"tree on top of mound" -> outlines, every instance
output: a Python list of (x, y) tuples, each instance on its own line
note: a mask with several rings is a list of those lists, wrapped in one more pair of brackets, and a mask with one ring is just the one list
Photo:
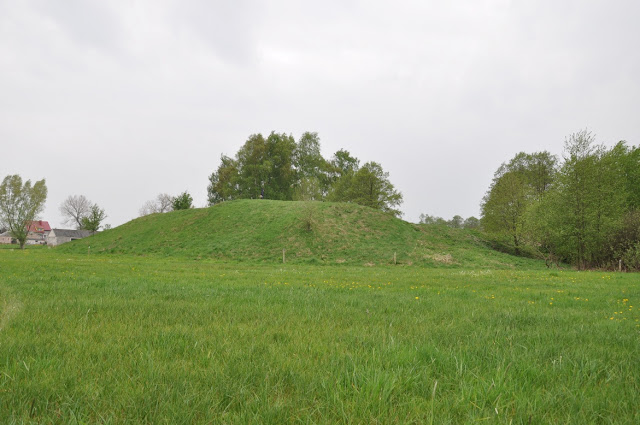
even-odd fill
[(329, 195), (329, 200), (341, 202), (351, 202), (383, 211), (398, 216), (402, 215), (401, 211), (396, 208), (402, 203), (403, 198), (401, 193), (397, 191), (393, 185), (389, 180), (389, 173), (384, 171), (381, 165), (375, 162), (368, 162), (361, 167), (353, 171), (345, 172), (336, 182), (332, 191)]
[(209, 204), (213, 205), (226, 200), (266, 198), (280, 200), (330, 200), (357, 203), (397, 215), (401, 214), (397, 208), (402, 202), (402, 196), (389, 181), (389, 174), (384, 171), (379, 163), (370, 162), (360, 167), (360, 161), (344, 149), (337, 151), (330, 162), (323, 158), (320, 149), (320, 140), (317, 133), (305, 132), (297, 142), (289, 135), (272, 132), (266, 139), (260, 134), (251, 135), (233, 158), (223, 154), (219, 168), (210, 175), (207, 189)]
[(172, 209), (177, 211), (178, 210), (184, 210), (193, 208), (193, 200), (191, 195), (186, 191), (171, 199), (172, 201)]

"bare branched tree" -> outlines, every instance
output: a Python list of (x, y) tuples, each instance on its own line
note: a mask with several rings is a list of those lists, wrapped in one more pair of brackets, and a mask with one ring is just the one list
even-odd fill
[(167, 212), (172, 211), (172, 204), (173, 198), (169, 195), (165, 193), (157, 195), (156, 199), (145, 202), (139, 211), (139, 215), (143, 216), (155, 213), (163, 213)]
[(157, 205), (157, 212), (161, 213), (168, 212), (172, 211), (172, 206), (173, 198), (169, 195), (165, 193), (157, 195), (157, 201), (156, 199)]
[(140, 217), (152, 214), (156, 212), (155, 210), (156, 206), (155, 200), (149, 200), (148, 202), (147, 200), (139, 210), (139, 215)]
[(73, 225), (78, 229), (82, 229), (82, 220), (90, 214), (92, 203), (83, 195), (76, 195), (70, 196), (60, 205), (60, 211), (65, 219), (64, 224)]

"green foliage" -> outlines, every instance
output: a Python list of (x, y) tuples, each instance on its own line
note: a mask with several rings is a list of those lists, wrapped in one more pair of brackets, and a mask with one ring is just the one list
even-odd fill
[(596, 139), (587, 130), (570, 135), (565, 144), (565, 160), (558, 173), (557, 181), (553, 188), (553, 194), (548, 205), (551, 209), (548, 215), (556, 252), (581, 268), (604, 265), (607, 255), (606, 248), (608, 240), (618, 227), (625, 211), (626, 194), (624, 187), (625, 182), (615, 161), (615, 151), (607, 151), (601, 146), (594, 145)]
[(452, 228), (461, 229), (480, 229), (481, 225), (480, 220), (472, 216), (464, 220), (460, 215), (455, 215), (451, 220), (447, 220), (441, 217), (431, 215), (422, 213), (419, 217), (419, 224), (436, 225), (440, 225), (447, 226)]
[(329, 162), (321, 156), (319, 137), (317, 133), (305, 132), (296, 144), (292, 136), (272, 132), (266, 140), (261, 134), (251, 135), (233, 159), (223, 155), (218, 169), (210, 175), (207, 189), (209, 206), (225, 201), (239, 199), (256, 199), (264, 197), (268, 199), (305, 201), (328, 200), (357, 203), (397, 215), (401, 215), (397, 207), (402, 203), (402, 196), (388, 180), (388, 175), (378, 163), (370, 162), (359, 168), (359, 160), (345, 150), (338, 150)]
[(329, 195), (329, 200), (340, 202), (351, 202), (389, 213), (395, 216), (402, 216), (401, 211), (395, 208), (402, 203), (402, 194), (396, 190), (389, 180), (389, 173), (384, 171), (381, 165), (375, 162), (368, 162), (356, 171), (345, 171), (343, 175), (336, 181), (334, 189)]
[[(295, 182), (297, 175), (293, 162), (293, 155), (296, 148), (296, 143), (293, 137), (285, 134), (279, 134), (272, 132), (267, 139), (267, 156), (268, 160), (265, 163), (268, 173), (264, 181), (265, 193), (268, 189), (268, 198), (278, 200), (292, 200), (293, 192), (293, 186), (292, 182)], [(260, 191), (256, 197), (259, 197)]]
[(178, 210), (185, 210), (193, 208), (193, 200), (190, 194), (186, 191), (173, 198), (172, 203), (172, 209), (177, 211)]
[(360, 161), (356, 158), (352, 156), (347, 150), (341, 149), (335, 153), (331, 161), (331, 164), (334, 169), (337, 176), (343, 176), (347, 174), (355, 173), (359, 168)]
[(488, 232), (502, 236), (512, 241), (516, 255), (519, 255), (524, 236), (525, 213), (529, 205), (530, 193), (529, 187), (519, 173), (511, 171), (500, 176), (494, 183), (484, 199), (482, 206), (482, 226)]
[(22, 178), (18, 175), (10, 175), (5, 177), (0, 187), (0, 226), (8, 228), (12, 235), (19, 243), (22, 250), (27, 240), (28, 232), (28, 224), (36, 219), (37, 215), (43, 211), (47, 195), (47, 187), (44, 179), (39, 181), (32, 185), (30, 179), (23, 183)]
[(326, 162), (321, 154), (320, 147), (320, 140), (317, 133), (305, 132), (299, 140), (295, 149), (293, 157), (293, 161), (299, 177), (314, 178), (319, 178), (326, 170)]
[(623, 218), (621, 224), (610, 240), (613, 260), (620, 259), (625, 270), (636, 271), (640, 271), (640, 210), (633, 210), (626, 213)]
[(102, 223), (107, 217), (105, 211), (96, 204), (91, 206), (89, 214), (82, 218), (81, 223), (81, 229), (87, 230), (96, 233), (102, 227)]
[(596, 267), (617, 267), (618, 261), (624, 257), (629, 269), (634, 269), (634, 248), (640, 241), (640, 237), (629, 231), (625, 220), (634, 216), (640, 194), (640, 154), (637, 148), (630, 148), (622, 141), (610, 149), (596, 143), (594, 135), (585, 129), (569, 136), (565, 141), (563, 163), (557, 167), (555, 158), (546, 152), (531, 154), (520, 153), (499, 168), (483, 203), (483, 227), (492, 234), (513, 239), (511, 244), (518, 251), (519, 246), (534, 251), (551, 263), (562, 261), (569, 262), (581, 268)]
[(223, 155), (221, 157), (221, 163), (216, 172), (212, 173), (209, 179), (209, 184), (207, 188), (208, 198), (209, 205), (214, 205), (221, 202), (235, 199), (238, 195), (239, 189), (239, 174), (237, 161), (227, 156)]
[(546, 151), (529, 154), (521, 152), (508, 162), (501, 165), (494, 175), (493, 181), (482, 202), (482, 226), (485, 230), (499, 239), (512, 246), (517, 256), (521, 253), (522, 246), (528, 242), (526, 238), (532, 236), (526, 232), (532, 227), (528, 220), (531, 216), (528, 211), (540, 203), (551, 186), (556, 173), (557, 163), (556, 157)]
[(626, 177), (626, 191), (629, 197), (628, 204), (630, 209), (640, 210), (640, 146), (636, 147), (628, 147), (624, 142), (620, 142), (616, 147), (616, 149), (623, 150), (623, 155), (621, 156), (623, 172)]
[[(630, 274), (561, 271), (491, 270), (484, 264), (474, 269), (444, 270), (407, 267), (322, 267), (293, 264), (263, 265), (115, 255), (97, 256), (75, 255), (55, 249), (22, 251), (0, 250), (2, 281), (0, 288), (0, 423), (77, 424), (198, 423), (227, 424), (430, 424), (636, 424), (640, 422), (638, 334), (640, 295), (637, 277)], [(155, 216), (187, 216), (197, 211), (189, 210)]]
[(441, 217), (433, 216), (432, 216), (428, 214), (421, 213), (419, 217), (419, 223), (422, 224), (426, 224), (431, 225), (438, 224), (443, 225), (447, 224), (447, 220)]
[(241, 199), (259, 199), (263, 191), (268, 199), (291, 200), (293, 196), (293, 188), (297, 174), (293, 164), (296, 144), (292, 136), (272, 132), (266, 140), (261, 134), (251, 135), (237, 153), (235, 159), (223, 156), (219, 168), (209, 177), (208, 196), (210, 206), (226, 200)]
[(313, 176), (311, 177), (302, 177), (297, 185), (294, 190), (293, 196), (293, 200), (298, 201), (311, 201), (322, 200), (324, 197), (324, 193), (323, 186), (318, 178)]
[(332, 165), (322, 157), (320, 149), (320, 140), (317, 133), (304, 132), (298, 142), (294, 154), (294, 164), (297, 174), (297, 182), (294, 186), (293, 200), (307, 201), (310, 200), (323, 200), (329, 191), (332, 181), (331, 179)]
[(450, 225), (451, 227), (456, 228), (463, 228), (464, 220), (460, 215), (455, 215), (452, 219)]
[(479, 219), (473, 216), (471, 216), (464, 220), (463, 225), (462, 223), (462, 228), (469, 229), (480, 229), (481, 227), (481, 223)]
[(507, 163), (503, 163), (496, 173), (496, 179), (507, 173), (516, 173), (530, 189), (533, 196), (538, 200), (542, 198), (553, 182), (557, 168), (557, 158), (547, 151), (544, 151), (531, 154), (520, 152), (512, 159)]

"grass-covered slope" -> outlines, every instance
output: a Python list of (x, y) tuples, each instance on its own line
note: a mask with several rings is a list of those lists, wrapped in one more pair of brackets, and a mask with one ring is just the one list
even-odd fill
[(369, 208), (353, 204), (312, 202), (288, 202), (264, 200), (240, 200), (220, 204), (210, 208), (186, 210), (146, 216), (88, 238), (63, 245), (56, 249), (64, 252), (87, 253), (89, 245), (92, 253), (119, 253), (139, 255), (181, 256), (195, 258), (209, 258), (240, 261), (282, 261), (282, 249), (286, 251), (286, 262), (372, 264), (392, 264), (395, 252), (398, 264), (413, 264), (430, 266), (503, 268), (516, 266), (539, 267), (539, 262), (515, 257), (494, 251), (474, 232), (438, 226), (415, 225)]

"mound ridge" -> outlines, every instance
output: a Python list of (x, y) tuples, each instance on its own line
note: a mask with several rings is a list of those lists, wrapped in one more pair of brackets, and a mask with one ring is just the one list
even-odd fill
[(71, 253), (86, 253), (90, 245), (92, 253), (109, 253), (139, 255), (152, 255), (239, 261), (281, 262), (284, 248), (287, 262), (300, 263), (377, 265), (382, 264), (393, 264), (395, 255), (397, 264), (448, 267), (469, 267), (508, 268), (525, 265), (529, 268), (539, 266), (537, 261), (515, 257), (492, 250), (477, 232), (440, 226), (416, 225), (370, 208), (348, 203), (308, 202), (261, 200), (238, 200), (222, 203), (212, 207), (145, 216), (87, 238), (62, 245), (55, 249)]

